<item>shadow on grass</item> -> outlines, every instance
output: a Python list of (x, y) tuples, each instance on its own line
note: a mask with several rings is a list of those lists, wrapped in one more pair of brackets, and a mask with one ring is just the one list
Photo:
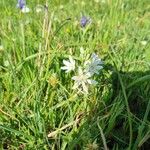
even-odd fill
[[(79, 128), (78, 132), (74, 133), (73, 139), (68, 146), (68, 149), (73, 149), (77, 150), (84, 149), (90, 149), (94, 150), (103, 149), (105, 144), (109, 150), (126, 150), (129, 146), (129, 140), (130, 136), (127, 109), (125, 104), (125, 100), (122, 88), (124, 87), (127, 98), (131, 116), (132, 128), (132, 140), (131, 149), (136, 150), (134, 149), (147, 150), (150, 148), (150, 112), (149, 114), (150, 109), (149, 105), (150, 97), (150, 71), (146, 71), (144, 72), (140, 71), (128, 72), (119, 72), (113, 72), (111, 76), (111, 80), (109, 81), (112, 86), (109, 93), (102, 95), (101, 91), (105, 89), (99, 89), (97, 97), (103, 97), (106, 101), (104, 105), (102, 104), (101, 100), (97, 101), (96, 105), (90, 103), (90, 111), (86, 118), (86, 120)], [(123, 87), (121, 86), (119, 76), (120, 76), (123, 83)], [(103, 136), (103, 141), (102, 139)]]

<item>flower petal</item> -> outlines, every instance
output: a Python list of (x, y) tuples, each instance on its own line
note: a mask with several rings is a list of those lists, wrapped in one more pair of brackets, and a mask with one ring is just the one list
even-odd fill
[(75, 65), (75, 61), (70, 55), (69, 57), (70, 63), (73, 65)]
[(74, 76), (73, 75), (72, 80), (78, 80), (78, 76)]
[(82, 82), (83, 91), (85, 91), (85, 93), (88, 93), (88, 88), (84, 82)]
[(63, 60), (64, 65), (69, 66), (70, 64), (70, 62), (65, 60)]

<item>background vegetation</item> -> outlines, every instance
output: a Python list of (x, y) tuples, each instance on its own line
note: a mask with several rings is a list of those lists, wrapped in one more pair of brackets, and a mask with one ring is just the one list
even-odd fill
[[(148, 150), (150, 146), (150, 53), (150, 47), (149, 43), (150, 39), (150, 4), (149, 0), (82, 0), (56, 0), (47, 2), (48, 10), (44, 6), (42, 12), (38, 13), (36, 11), (37, 4), (45, 5), (47, 3), (43, 0), (39, 0), (27, 1), (27, 5), (31, 10), (28, 14), (23, 14), (20, 10), (16, 8), (16, 0), (7, 1), (5, 0), (0, 0), (0, 104), (0, 149), (36, 149), (40, 150), (45, 149), (59, 150), (72, 149), (87, 149), (134, 150), (139, 149)], [(70, 55), (78, 57), (81, 46), (90, 54), (95, 51), (104, 61), (104, 68), (97, 78), (98, 85), (90, 90), (88, 95), (79, 95), (72, 90), (73, 83), (69, 75), (65, 74), (60, 68), (62, 65), (62, 60)], [(79, 20), (83, 15), (92, 18), (92, 23), (85, 28), (81, 28)]]

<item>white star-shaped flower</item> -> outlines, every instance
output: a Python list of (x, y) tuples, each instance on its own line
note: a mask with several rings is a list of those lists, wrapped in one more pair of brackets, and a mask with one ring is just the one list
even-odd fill
[(68, 61), (64, 60), (63, 59), (63, 64), (66, 66), (61, 67), (62, 70), (66, 70), (66, 73), (71, 72), (69, 71), (75, 70), (75, 60), (70, 56), (69, 55), (69, 60)]
[(94, 52), (91, 57), (91, 60), (86, 61), (84, 64), (85, 67), (87, 72), (88, 72), (92, 75), (97, 74), (99, 74), (99, 70), (103, 69), (103, 65), (102, 67), (103, 63), (101, 60), (98, 56), (98, 54), (97, 56)]
[(91, 80), (91, 78), (90, 80), (91, 74), (87, 72), (84, 72), (81, 68), (80, 66), (78, 70), (78, 75), (77, 76), (73, 76), (72, 79), (74, 80), (74, 84), (73, 89), (78, 89), (78, 90), (87, 94), (88, 92), (88, 88), (89, 84), (97, 84), (97, 83), (95, 80)]

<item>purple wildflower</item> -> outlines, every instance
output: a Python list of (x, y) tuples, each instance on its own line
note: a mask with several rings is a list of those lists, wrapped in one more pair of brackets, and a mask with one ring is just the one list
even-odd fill
[(89, 24), (91, 19), (84, 16), (83, 15), (80, 21), (80, 22), (81, 27), (85, 27), (88, 23)]
[(26, 0), (18, 0), (17, 7), (21, 9), (23, 9), (26, 5)]

